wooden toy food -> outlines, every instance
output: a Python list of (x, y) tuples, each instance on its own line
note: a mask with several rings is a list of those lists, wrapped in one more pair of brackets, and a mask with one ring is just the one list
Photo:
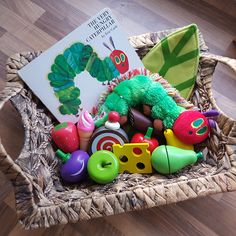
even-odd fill
[(120, 125), (119, 120), (120, 122), (120, 116), (118, 112), (112, 111), (110, 113), (109, 111), (108, 117), (108, 121), (105, 122), (105, 126), (107, 129), (116, 130), (120, 129)]
[(123, 144), (128, 142), (128, 137), (125, 131), (122, 128), (121, 130), (119, 122), (120, 118), (119, 113), (112, 111), (108, 114), (108, 121), (105, 122), (105, 126), (98, 128), (93, 134), (90, 140), (90, 143), (88, 151), (91, 154), (97, 152), (95, 151), (103, 150), (112, 151), (112, 145), (116, 143), (116, 144), (120, 144), (123, 145)]
[(149, 144), (147, 143), (127, 143), (129, 144), (125, 144), (122, 146), (119, 144), (114, 144), (113, 147), (113, 152), (116, 156), (119, 161), (120, 166), (119, 171), (121, 173), (125, 172), (134, 173), (144, 173), (142, 174), (152, 173), (151, 159), (149, 150), (148, 149)]
[(176, 136), (171, 129), (166, 129), (164, 132), (165, 137), (167, 142), (167, 146), (168, 145), (184, 149), (189, 150), (194, 150), (194, 146), (191, 144), (186, 144), (177, 138)]
[(119, 164), (119, 163), (115, 155), (111, 152), (105, 150), (101, 150), (96, 152), (89, 158), (87, 169), (90, 177), (90, 178), (97, 183), (102, 184), (110, 183), (111, 182), (118, 176)]
[(147, 127), (152, 127), (153, 123), (153, 122), (150, 118), (146, 116), (142, 113), (136, 109), (132, 108), (130, 108), (128, 112), (128, 119), (132, 127), (133, 127), (137, 130), (143, 132), (147, 132), (145, 131), (149, 128)]
[(153, 152), (155, 148), (159, 146), (158, 140), (152, 136), (153, 130), (153, 128), (149, 127), (147, 130), (147, 131), (145, 135), (141, 133), (137, 133), (132, 137), (131, 142), (132, 143), (148, 143), (149, 145), (148, 149), (150, 152), (151, 153)]
[(87, 177), (87, 164), (89, 157), (89, 156), (85, 151), (79, 150), (76, 151), (71, 154), (62, 152), (61, 150), (57, 150), (56, 155), (60, 158), (62, 159), (63, 164), (60, 170), (60, 172), (62, 179), (66, 181), (66, 182), (75, 183), (79, 182), (83, 180)]
[(93, 133), (94, 127), (95, 129), (94, 122), (91, 115), (86, 111), (82, 111), (79, 116), (79, 119), (77, 124), (77, 128), (79, 136), (80, 144), (80, 150), (82, 150), (87, 151), (89, 143), (89, 141)]
[(151, 162), (154, 169), (158, 172), (162, 174), (171, 174), (176, 172), (189, 165), (196, 163), (198, 159), (203, 158), (203, 156), (202, 152), (197, 153), (191, 150), (186, 150), (171, 146), (168, 146), (162, 145), (158, 147), (157, 147), (152, 154), (151, 158)]
[(76, 126), (71, 122), (63, 122), (65, 123), (61, 123), (54, 127), (51, 131), (51, 136), (58, 148), (67, 153), (70, 153), (75, 151), (78, 150), (79, 146), (79, 139)]

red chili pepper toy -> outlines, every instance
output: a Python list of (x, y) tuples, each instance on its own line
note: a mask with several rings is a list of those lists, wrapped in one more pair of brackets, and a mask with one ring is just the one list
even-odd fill
[(145, 135), (141, 133), (137, 133), (132, 137), (131, 142), (132, 143), (148, 143), (149, 145), (148, 149), (150, 152), (151, 154), (154, 150), (154, 149), (158, 147), (159, 145), (158, 140), (152, 137), (151, 137), (153, 130), (153, 128), (149, 127)]

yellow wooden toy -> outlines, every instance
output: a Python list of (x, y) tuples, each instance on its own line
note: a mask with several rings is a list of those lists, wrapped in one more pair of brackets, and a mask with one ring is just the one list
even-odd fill
[(122, 146), (119, 144), (114, 144), (113, 147), (113, 153), (115, 154), (119, 161), (120, 166), (119, 171), (119, 173), (123, 173), (123, 172), (127, 171), (130, 173), (141, 173), (143, 174), (152, 173), (151, 157), (150, 153), (148, 149), (149, 144), (147, 143), (127, 143), (129, 144), (125, 144)]
[(167, 145), (168, 145), (176, 147), (187, 150), (194, 150), (194, 146), (191, 144), (186, 144), (179, 140), (176, 136), (171, 129), (167, 129), (164, 131), (164, 135), (166, 139), (167, 143)]

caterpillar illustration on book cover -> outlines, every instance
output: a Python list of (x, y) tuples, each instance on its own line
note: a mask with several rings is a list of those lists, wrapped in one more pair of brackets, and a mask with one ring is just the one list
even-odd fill
[(80, 42), (77, 42), (71, 45), (69, 48), (65, 49), (63, 53), (56, 56), (54, 63), (51, 67), (51, 71), (47, 77), (50, 82), (50, 86), (53, 87), (54, 94), (58, 99), (61, 105), (58, 108), (61, 114), (65, 115), (68, 114), (76, 115), (80, 106), (81, 102), (80, 97), (80, 90), (75, 84), (74, 80), (77, 75), (84, 71), (86, 71), (94, 78), (103, 83), (107, 82), (108, 83), (114, 78), (122, 74), (126, 73), (129, 69), (129, 63), (127, 55), (121, 50), (116, 49), (114, 42), (111, 36), (109, 38), (110, 43), (113, 48), (113, 51), (104, 41), (103, 45), (111, 51), (110, 56), (103, 59), (102, 60), (99, 56), (90, 45), (86, 45)]
[(110, 83), (116, 78), (136, 68), (145, 68), (135, 50), (131, 45), (127, 37), (122, 30), (118, 22), (109, 8), (104, 8), (85, 22), (49, 48), (28, 64), (19, 70), (18, 74), (34, 93), (39, 98), (52, 114), (59, 122), (77, 122), (80, 111), (84, 109), (89, 112), (93, 112), (102, 94), (106, 92)]

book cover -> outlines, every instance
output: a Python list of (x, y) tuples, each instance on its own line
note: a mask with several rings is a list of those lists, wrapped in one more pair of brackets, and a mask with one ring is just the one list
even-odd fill
[(23, 68), (17, 73), (51, 112), (59, 122), (63, 122), (70, 121), (76, 123), (81, 110), (85, 109), (90, 112), (97, 102), (101, 93), (107, 90), (107, 86), (111, 80), (135, 68), (143, 68), (143, 64), (134, 50), (129, 43), (127, 38), (120, 28), (119, 24), (112, 14), (110, 9), (105, 8), (96, 15), (73, 31)]

